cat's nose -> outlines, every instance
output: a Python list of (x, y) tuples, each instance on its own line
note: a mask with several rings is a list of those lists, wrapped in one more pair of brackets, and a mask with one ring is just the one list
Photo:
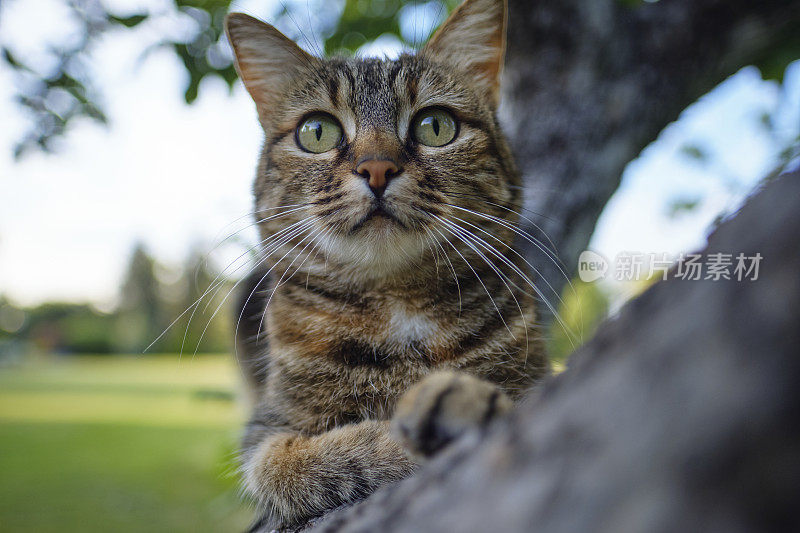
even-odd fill
[(371, 159), (360, 162), (356, 168), (355, 172), (368, 180), (368, 185), (376, 196), (380, 197), (384, 192), (389, 180), (399, 173), (398, 167), (393, 161), (385, 159)]

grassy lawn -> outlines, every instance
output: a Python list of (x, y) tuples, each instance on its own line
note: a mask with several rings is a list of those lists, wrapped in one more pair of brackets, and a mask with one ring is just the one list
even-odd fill
[(249, 519), (249, 511), (237, 501), (233, 456), (243, 413), (235, 401), (236, 369), (226, 356), (201, 356), (179, 360), (175, 355), (136, 357), (63, 357), (0, 370), (0, 532), (96, 531), (161, 531), (168, 532), (241, 531)]

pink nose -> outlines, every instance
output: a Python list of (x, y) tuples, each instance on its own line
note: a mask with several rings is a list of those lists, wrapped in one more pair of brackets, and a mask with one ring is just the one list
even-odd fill
[(393, 161), (385, 160), (370, 159), (362, 162), (356, 167), (356, 173), (368, 179), (368, 183), (376, 196), (381, 196), (389, 180), (399, 172), (397, 165)]

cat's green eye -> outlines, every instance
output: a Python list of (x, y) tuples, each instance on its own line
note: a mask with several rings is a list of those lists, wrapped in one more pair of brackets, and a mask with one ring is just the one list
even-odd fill
[(415, 116), (412, 125), (412, 131), (415, 139), (420, 143), (429, 146), (436, 147), (443, 146), (449, 143), (456, 137), (457, 131), (457, 123), (453, 115), (443, 109), (437, 108), (431, 108), (422, 111)]
[(342, 139), (342, 128), (334, 118), (326, 114), (318, 113), (312, 115), (307, 118), (299, 125), (296, 135), (297, 142), (301, 148), (309, 152), (316, 153), (320, 153), (328, 151), (339, 145)]

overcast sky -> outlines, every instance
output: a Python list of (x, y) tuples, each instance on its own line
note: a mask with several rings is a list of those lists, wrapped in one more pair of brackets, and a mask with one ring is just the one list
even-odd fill
[[(107, 305), (113, 301), (133, 243), (140, 238), (163, 263), (178, 264), (195, 243), (213, 244), (245, 225), (250, 207), (250, 188), (262, 135), (250, 100), (238, 84), (232, 95), (221, 81), (204, 82), (197, 103), (187, 107), (183, 102), (184, 74), (176, 58), (166, 51), (154, 53), (141, 63), (140, 52), (166, 32), (186, 31), (186, 21), (169, 17), (136, 31), (110, 33), (96, 49), (92, 59), (112, 125), (108, 129), (86, 122), (72, 128), (55, 155), (32, 153), (15, 163), (10, 153), (28, 125), (11, 100), (13, 83), (9, 72), (0, 67), (0, 281), (0, 292), (23, 304), (52, 300), (90, 301)], [(620, 251), (675, 252), (695, 248), (703, 244), (708, 225), (721, 209), (729, 209), (741, 199), (742, 191), (731, 195), (720, 176), (735, 176), (747, 189), (775, 165), (776, 145), (758, 123), (760, 113), (780, 108), (784, 132), (796, 128), (800, 118), (800, 65), (796, 64), (788, 71), (785, 91), (776, 84), (762, 81), (755, 68), (744, 69), (690, 108), (626, 169), (622, 186), (604, 212), (591, 246), (610, 258)], [(14, 43), (16, 52), (36, 56), (50, 37), (69, 30), (58, 0), (4, 1), (0, 27), (0, 44)], [(665, 215), (670, 197), (703, 195), (706, 199), (697, 210), (674, 220)], [(685, 143), (700, 143), (714, 155), (714, 163), (706, 169), (679, 153)], [(240, 243), (218, 249), (213, 258), (223, 265), (243, 249)], [(263, 17), (272, 12), (267, 2), (239, 2), (241, 9)], [(397, 42), (387, 37), (364, 53), (389, 52)], [(114, 2), (123, 12), (142, 2)], [(242, 232), (245, 243), (253, 240), (254, 232)], [(164, 2), (153, 0), (145, 3), (156, 8)]]

